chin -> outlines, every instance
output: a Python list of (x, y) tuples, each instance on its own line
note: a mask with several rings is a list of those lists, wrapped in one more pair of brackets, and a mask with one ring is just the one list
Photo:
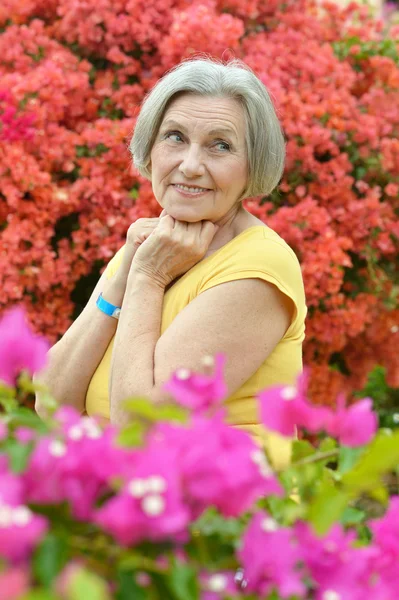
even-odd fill
[(193, 223), (198, 222), (203, 220), (207, 220), (207, 216), (192, 214), (190, 207), (175, 207), (171, 208), (167, 207), (165, 209), (170, 216), (177, 220), (182, 221)]

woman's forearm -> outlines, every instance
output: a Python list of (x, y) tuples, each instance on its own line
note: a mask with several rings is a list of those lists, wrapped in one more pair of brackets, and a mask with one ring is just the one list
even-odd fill
[(161, 333), (162, 309), (165, 289), (148, 276), (142, 273), (136, 272), (133, 266), (130, 272), (127, 285), (113, 349), (111, 369), (112, 382), (110, 386), (110, 405), (111, 423), (123, 425), (128, 417), (123, 408), (123, 401), (127, 398), (133, 396), (150, 397), (154, 388), (154, 358), (155, 348)]
[[(48, 387), (51, 394), (59, 403), (71, 405), (81, 412), (85, 410), (85, 398), (90, 381), (108, 346), (116, 330), (118, 321), (100, 311), (95, 303), (86, 308), (71, 326), (59, 342), (52, 347), (48, 354), (48, 364), (45, 370), (35, 376), (35, 381), (43, 383)], [(114, 277), (107, 282), (103, 289), (103, 298), (116, 306), (121, 306), (124, 293), (124, 286)], [(45, 409), (41, 404), (41, 396), (39, 392), (36, 396), (36, 412), (44, 417)]]

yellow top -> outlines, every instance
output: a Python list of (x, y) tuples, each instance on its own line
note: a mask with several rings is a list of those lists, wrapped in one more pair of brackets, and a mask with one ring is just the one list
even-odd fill
[[(161, 335), (166, 330), (178, 314), (198, 295), (208, 289), (221, 283), (244, 278), (260, 278), (277, 286), (279, 290), (292, 300), (295, 308), (291, 324), (285, 335), (261, 366), (242, 387), (226, 400), (229, 423), (248, 431), (265, 446), (275, 467), (280, 468), (289, 463), (291, 442), (271, 432), (266, 432), (259, 422), (256, 394), (267, 387), (278, 384), (292, 384), (302, 369), (302, 344), (305, 333), (306, 304), (302, 276), (299, 263), (293, 251), (279, 235), (268, 227), (260, 225), (245, 230), (215, 252), (198, 263), (181, 277), (177, 282), (166, 291), (163, 304)], [(113, 337), (102, 359), (93, 375), (87, 391), (86, 400), (86, 410), (89, 415), (98, 415), (109, 418), (108, 382), (113, 344)], [(109, 280), (116, 272), (121, 262), (124, 250), (124, 245), (110, 261), (106, 270), (106, 275)]]

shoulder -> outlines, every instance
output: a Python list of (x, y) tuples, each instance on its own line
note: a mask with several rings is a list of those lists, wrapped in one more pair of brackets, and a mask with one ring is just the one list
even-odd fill
[(300, 264), (294, 252), (290, 247), (276, 232), (265, 226), (256, 226), (245, 230), (224, 246), (214, 255), (210, 257), (203, 279), (201, 289), (206, 289), (207, 285), (234, 275), (238, 278), (251, 276), (255, 277), (264, 275), (282, 283), (286, 282), (287, 287), (302, 285), (302, 276)]

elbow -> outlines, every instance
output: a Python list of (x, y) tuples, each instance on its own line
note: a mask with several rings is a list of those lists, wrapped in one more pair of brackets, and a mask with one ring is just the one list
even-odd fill
[(40, 402), (40, 401), (37, 396), (36, 396), (34, 408), (37, 415), (43, 420), (44, 420), (49, 417), (48, 413), (48, 409), (45, 408)]

